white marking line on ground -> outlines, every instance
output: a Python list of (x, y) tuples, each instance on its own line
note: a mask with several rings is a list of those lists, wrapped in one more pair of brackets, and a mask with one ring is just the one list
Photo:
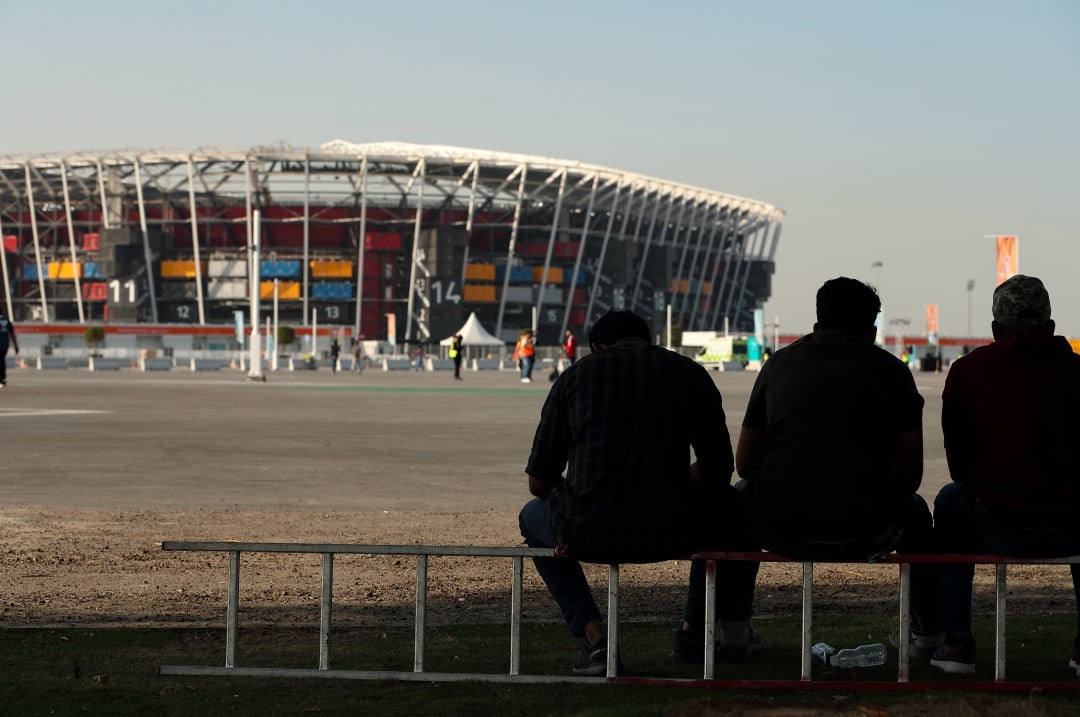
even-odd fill
[(0, 418), (16, 417), (35, 416), (70, 415), (95, 414), (104, 414), (111, 413), (111, 411), (93, 410), (44, 409), (4, 408), (0, 408)]

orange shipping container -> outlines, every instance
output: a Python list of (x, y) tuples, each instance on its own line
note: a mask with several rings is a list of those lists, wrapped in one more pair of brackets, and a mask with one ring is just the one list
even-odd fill
[(348, 261), (310, 261), (311, 276), (314, 278), (352, 278), (352, 263)]
[(465, 302), (492, 303), (495, 301), (495, 285), (468, 285), (464, 285), (463, 298)]
[[(192, 279), (196, 278), (196, 269), (194, 260), (163, 260), (160, 264), (161, 278), (178, 279)], [(206, 262), (201, 262), (201, 268), (202, 276), (206, 276), (207, 272), (207, 266)]]
[[(549, 267), (547, 275), (547, 283), (552, 284), (561, 284), (563, 280), (563, 267)], [(542, 282), (544, 274), (543, 266), (533, 267), (533, 278), (534, 282)]]
[(489, 264), (471, 263), (466, 265), (466, 273), (465, 278), (468, 280), (491, 281), (495, 281), (495, 268), (494, 264)]
[(50, 262), (48, 265), (48, 279), (73, 279), (82, 276), (81, 265), (68, 262)]
[[(278, 286), (278, 296), (279, 300), (299, 300), (301, 297), (301, 286), (300, 282), (285, 282), (279, 281)], [(274, 295), (274, 281), (264, 281), (260, 283), (260, 298), (267, 299), (273, 299)]]

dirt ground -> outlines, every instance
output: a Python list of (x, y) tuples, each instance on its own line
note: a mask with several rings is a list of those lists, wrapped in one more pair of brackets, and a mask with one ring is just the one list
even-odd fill
[[(247, 382), (241, 372), (187, 373), (13, 370), (0, 402), (0, 425), (8, 457), (0, 470), (0, 621), (5, 626), (108, 624), (125, 625), (222, 624), (226, 590), (226, 562), (222, 554), (162, 552), (162, 540), (222, 540), (485, 545), (519, 545), (516, 514), (527, 495), (523, 468), (547, 384), (521, 385), (511, 372), (467, 372), (466, 381), (452, 382), (448, 373), (368, 372), (360, 376), (315, 371), (273, 374), (266, 383)], [(293, 622), (318, 621), (319, 557), (244, 555), (241, 570), (241, 602), (247, 619)], [(335, 621), (410, 619), (416, 590), (412, 558), (340, 556), (335, 564)], [(432, 619), (505, 619), (509, 589), (509, 560), (441, 558), (429, 567)], [(896, 611), (896, 567), (817, 566), (815, 611)], [(682, 604), (688, 565), (672, 562), (623, 569), (623, 605), (634, 618), (676, 619)], [(1012, 568), (1009, 576), (1010, 599), (1033, 610), (1068, 610), (1071, 603), (1067, 568), (1057, 567)], [(919, 374), (919, 386), (926, 400), (926, 474), (923, 491), (929, 500), (946, 479), (939, 424), (941, 376)], [(797, 566), (765, 565), (761, 569), (756, 608), (758, 615), (796, 614), (801, 577)], [(714, 374), (725, 400), (729, 432), (736, 437), (753, 375), (727, 372)], [(560, 619), (531, 566), (526, 570), (527, 610), (535, 619)], [(989, 609), (991, 571), (979, 568), (976, 597)], [(601, 591), (607, 575), (598, 566), (589, 573)]]
[[(368, 372), (362, 376), (331, 376), (324, 371), (275, 375), (257, 385), (235, 372), (210, 374), (15, 370), (0, 400), (0, 429), (6, 452), (0, 475), (0, 623), (3, 627), (84, 626), (224, 626), (227, 564), (222, 554), (161, 551), (162, 540), (219, 540), (488, 545), (519, 545), (516, 515), (527, 494), (523, 469), (547, 385), (521, 386), (513, 375), (480, 371), (455, 386), (448, 375)], [(412, 625), (416, 585), (413, 558), (388, 556), (339, 556), (335, 562), (334, 624)], [(243, 624), (298, 625), (319, 623), (320, 557), (255, 554), (242, 558), (240, 600)], [(510, 562), (496, 559), (433, 558), (429, 567), (429, 623), (505, 621), (509, 610)], [(815, 572), (815, 615), (896, 614), (896, 566), (821, 566)], [(627, 620), (677, 620), (682, 608), (688, 564), (671, 562), (623, 567), (620, 609)], [(1010, 567), (1010, 611), (1069, 613), (1074, 606), (1066, 567)], [(801, 577), (798, 566), (764, 564), (759, 577), (755, 610), (758, 617), (799, 614)], [(926, 474), (922, 493), (930, 500), (946, 479), (939, 424), (941, 376), (918, 377), (926, 400)], [(940, 715), (1027, 714), (1022, 703), (989, 704), (973, 696), (903, 713)], [(561, 619), (533, 569), (525, 568), (524, 619), (557, 623)], [(752, 375), (717, 374), (732, 436), (736, 436)], [(976, 581), (976, 613), (992, 620), (992, 571), (980, 566)], [(599, 596), (607, 583), (603, 566), (588, 569)], [(695, 714), (733, 714), (728, 706), (698, 704)], [(874, 714), (854, 705), (838, 705), (835, 714)]]
[[(62, 511), (34, 508), (0, 509), (0, 532), (4, 537), (0, 565), (5, 576), (0, 593), (0, 622), (6, 626), (120, 626), (223, 625), (227, 590), (227, 562), (222, 553), (162, 552), (162, 539), (487, 545), (519, 544), (514, 516), (494, 511), (464, 512), (403, 511), (368, 513), (326, 513), (237, 510), (153, 511)], [(271, 624), (318, 623), (322, 566), (317, 555), (244, 554), (241, 564), (241, 604), (244, 621)], [(339, 555), (335, 563), (335, 623), (411, 624), (415, 594), (415, 563), (412, 557)], [(510, 562), (502, 558), (432, 558), (429, 568), (430, 619), (434, 622), (505, 621), (509, 610)], [(815, 574), (815, 614), (895, 614), (897, 607), (897, 566), (818, 565)], [(622, 568), (622, 610), (629, 619), (676, 621), (683, 602), (688, 564), (677, 561)], [(1071, 592), (1065, 567), (1010, 567), (1009, 585), (1011, 609), (1063, 613), (1071, 609)], [(801, 573), (797, 566), (764, 564), (759, 577), (755, 610), (758, 617), (799, 614)], [(526, 619), (558, 621), (559, 616), (532, 567), (525, 568)], [(976, 586), (977, 610), (992, 619), (992, 570), (979, 567)], [(601, 605), (607, 577), (603, 566), (590, 566), (589, 573)]]

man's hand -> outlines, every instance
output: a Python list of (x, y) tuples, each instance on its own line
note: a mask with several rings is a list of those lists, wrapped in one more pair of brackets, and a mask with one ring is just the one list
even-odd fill
[(546, 499), (556, 483), (545, 480), (536, 476), (529, 475), (529, 490), (532, 495), (542, 499)]

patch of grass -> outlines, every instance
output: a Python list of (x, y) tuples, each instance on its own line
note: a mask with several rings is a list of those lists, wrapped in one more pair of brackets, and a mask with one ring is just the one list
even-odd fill
[[(950, 714), (949, 695), (783, 691), (706, 690), (678, 687), (546, 685), (512, 685), (468, 682), (435, 684), (387, 681), (159, 676), (159, 665), (224, 665), (224, 632), (216, 629), (3, 629), (0, 636), (0, 715), (70, 714), (145, 715), (155, 713), (215, 715), (320, 714), (407, 715), (587, 715), (594, 717), (649, 715), (735, 714), (749, 709), (800, 708), (830, 712), (844, 704), (849, 711), (857, 705), (923, 715)], [(1066, 667), (1075, 628), (1072, 616), (1019, 614), (1009, 616), (1009, 680), (1069, 680), (1072, 673)], [(503, 625), (429, 627), (425, 665), (427, 671), (508, 673), (509, 669), (509, 629)], [(333, 632), (331, 668), (412, 671), (412, 629), (338, 628)], [(318, 628), (241, 627), (236, 663), (243, 666), (315, 668), (318, 660)], [(718, 678), (799, 679), (799, 627), (796, 619), (756, 620), (767, 647), (750, 662), (717, 665)], [(668, 660), (671, 624), (629, 623), (621, 626), (622, 657), (630, 674), (698, 678), (702, 668)], [(578, 647), (561, 625), (526, 624), (522, 635), (522, 672), (526, 674), (566, 674)], [(892, 620), (857, 617), (815, 620), (814, 638), (840, 647), (887, 640)], [(1065, 715), (1075, 713), (1076, 694), (982, 695), (966, 699), (993, 706), (1021, 705), (1023, 714)], [(856, 670), (815, 669), (814, 680), (895, 680), (897, 651), (890, 648), (890, 661), (882, 667)], [(993, 672), (993, 624), (977, 625), (980, 679), (989, 679)], [(928, 665), (912, 662), (912, 680), (949, 680)]]

